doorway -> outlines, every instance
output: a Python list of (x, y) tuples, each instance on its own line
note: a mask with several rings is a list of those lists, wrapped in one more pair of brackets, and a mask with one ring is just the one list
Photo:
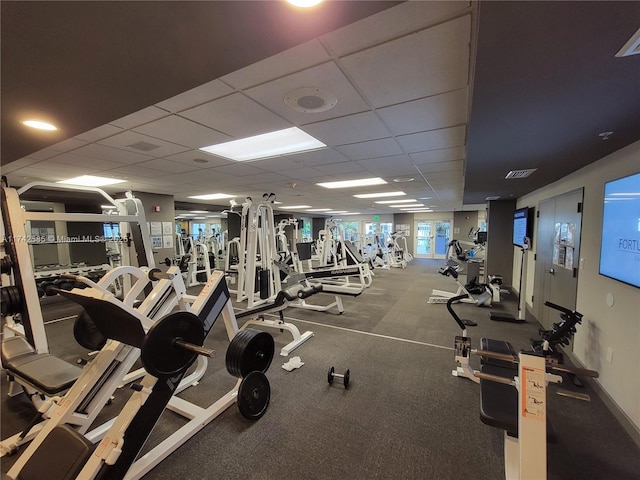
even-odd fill
[(415, 222), (415, 229), (416, 233), (414, 249), (416, 258), (446, 258), (447, 247), (450, 240), (451, 224), (451, 220), (420, 220)]
[(545, 300), (575, 311), (577, 297), (577, 280), (579, 268), (583, 188), (540, 202), (538, 209), (538, 230), (536, 240), (536, 247), (533, 308), (533, 313), (545, 329), (550, 329), (554, 322), (558, 322), (558, 312), (544, 305)]

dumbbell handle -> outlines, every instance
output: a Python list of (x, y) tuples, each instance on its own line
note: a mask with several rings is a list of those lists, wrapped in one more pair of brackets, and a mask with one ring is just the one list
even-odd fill
[(332, 375), (335, 377), (343, 378), (346, 376), (342, 374), (333, 373)]
[(187, 342), (178, 338), (174, 340), (173, 345), (180, 348), (191, 351), (204, 356), (211, 357), (215, 350), (210, 349)]
[(174, 274), (170, 274), (166, 273), (163, 272), (158, 269), (153, 269), (149, 271), (148, 275), (150, 280), (154, 281), (155, 280), (159, 280), (163, 279), (168, 280), (173, 280), (175, 276)]

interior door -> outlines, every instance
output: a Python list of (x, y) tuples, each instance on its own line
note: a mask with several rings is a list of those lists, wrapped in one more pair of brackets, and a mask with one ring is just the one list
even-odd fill
[(534, 313), (544, 328), (549, 330), (553, 323), (559, 321), (558, 312), (543, 305), (546, 300), (569, 309), (574, 310), (576, 306), (577, 290), (577, 278), (579, 270), (581, 225), (583, 193), (582, 188), (574, 191), (549, 199), (539, 204), (538, 233), (536, 240), (536, 263), (534, 293)]
[(416, 232), (414, 250), (416, 258), (434, 258), (434, 251), (435, 251), (433, 243), (434, 235), (433, 222), (429, 221), (415, 221), (415, 230)]
[(445, 258), (447, 253), (448, 245), (450, 240), (451, 234), (451, 220), (440, 220), (435, 222), (435, 235), (434, 254), (434, 258)]

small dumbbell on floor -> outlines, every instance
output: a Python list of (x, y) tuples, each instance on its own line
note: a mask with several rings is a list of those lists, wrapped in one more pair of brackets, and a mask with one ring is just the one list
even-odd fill
[(327, 378), (329, 384), (333, 384), (335, 378), (342, 378), (343, 380), (343, 384), (345, 388), (348, 388), (350, 379), (350, 370), (348, 369), (343, 373), (345, 374), (339, 374), (335, 373), (335, 370), (333, 366), (329, 369)]

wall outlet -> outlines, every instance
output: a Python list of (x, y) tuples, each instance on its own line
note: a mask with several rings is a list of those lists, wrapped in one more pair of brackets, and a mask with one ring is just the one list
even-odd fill
[(608, 346), (606, 356), (606, 360), (610, 363), (612, 363), (613, 357), (613, 350), (610, 346), (609, 348)]

